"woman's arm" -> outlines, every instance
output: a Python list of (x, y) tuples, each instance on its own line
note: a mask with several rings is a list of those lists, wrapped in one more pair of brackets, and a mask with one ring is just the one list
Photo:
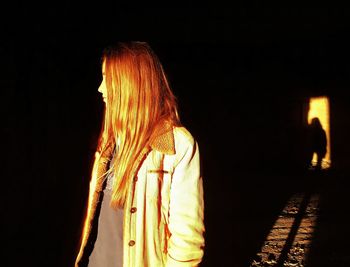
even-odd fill
[(201, 261), (204, 254), (204, 213), (203, 184), (200, 169), (200, 161), (198, 145), (192, 138), (189, 141), (186, 137), (186, 141), (180, 144), (177, 149), (177, 153), (180, 158), (174, 169), (170, 193), (169, 222), (169, 230), (171, 235), (168, 241), (168, 248), (167, 267), (176, 266), (198, 266)]

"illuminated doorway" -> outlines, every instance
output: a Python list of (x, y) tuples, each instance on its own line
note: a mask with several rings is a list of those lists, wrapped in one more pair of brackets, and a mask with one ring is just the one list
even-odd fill
[[(316, 97), (310, 98), (309, 105), (308, 118), (307, 116), (309, 127), (313, 124), (315, 120), (318, 121), (325, 133), (326, 137), (326, 151), (320, 163), (321, 169), (328, 169), (331, 165), (331, 161), (330, 128), (330, 113), (329, 98), (325, 96)], [(312, 159), (310, 163), (310, 167), (313, 168), (317, 165), (318, 159), (318, 155), (314, 152), (312, 156)]]

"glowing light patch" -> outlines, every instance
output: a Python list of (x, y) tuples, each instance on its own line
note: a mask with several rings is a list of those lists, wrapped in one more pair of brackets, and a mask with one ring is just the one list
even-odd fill
[(255, 259), (250, 264), (251, 267), (266, 266), (303, 266), (302, 264), (306, 261), (309, 250), (310, 249), (317, 220), (319, 207), (319, 195), (317, 194), (312, 195), (306, 194), (297, 194), (291, 197), (279, 216), (265, 240), (260, 250), (257, 254)]
[[(324, 96), (320, 96), (322, 97), (318, 97), (310, 98), (309, 105), (308, 119), (308, 123), (311, 124), (311, 120), (314, 118), (318, 118), (321, 124), (323, 129), (325, 130), (327, 139), (327, 151), (324, 158), (323, 159), (321, 166), (322, 169), (326, 169), (330, 167), (331, 165), (331, 161), (330, 128), (330, 110), (329, 101), (328, 97)], [(317, 156), (314, 152), (311, 164), (315, 167), (317, 160)]]

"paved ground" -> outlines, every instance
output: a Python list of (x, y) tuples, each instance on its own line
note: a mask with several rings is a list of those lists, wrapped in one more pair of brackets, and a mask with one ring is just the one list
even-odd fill
[(305, 266), (305, 262), (312, 243), (313, 235), (317, 221), (319, 206), (319, 194), (298, 193), (294, 195), (288, 202), (278, 217), (269, 234), (263, 244), (260, 251), (252, 262), (250, 266), (276, 266), (280, 265), (287, 266), (301, 267)]
[(284, 207), (279, 214), (257, 253), (250, 262), (249, 267), (285, 266), (296, 267), (326, 267), (350, 266), (349, 239), (350, 241), (349, 221), (348, 217), (349, 211), (349, 189), (346, 175), (331, 173), (311, 172), (301, 179), (297, 180), (300, 185), (298, 191), (298, 186), (294, 185), (296, 190), (291, 196)]

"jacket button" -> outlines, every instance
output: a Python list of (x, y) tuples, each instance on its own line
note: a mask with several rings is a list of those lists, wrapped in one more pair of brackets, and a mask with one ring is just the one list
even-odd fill
[(131, 213), (135, 213), (137, 210), (137, 208), (136, 207), (132, 207), (130, 210)]
[(135, 245), (135, 241), (134, 240), (130, 240), (128, 244), (130, 246), (134, 246)]
[(136, 183), (138, 179), (137, 174), (134, 178), (134, 180)]

